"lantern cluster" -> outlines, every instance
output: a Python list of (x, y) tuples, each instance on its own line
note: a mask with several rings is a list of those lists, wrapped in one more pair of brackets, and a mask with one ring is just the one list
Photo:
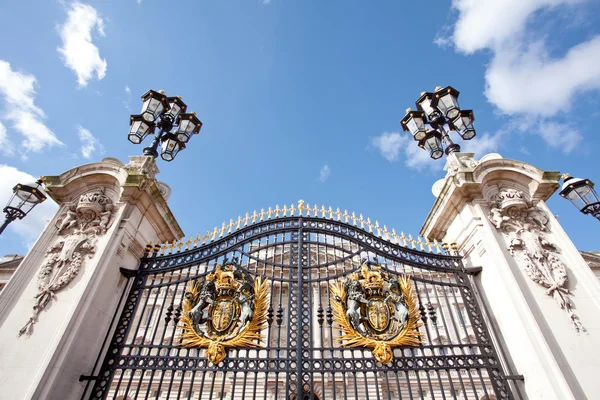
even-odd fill
[[(128, 139), (135, 144), (141, 143), (147, 136), (155, 133), (157, 127), (160, 131), (159, 135), (155, 137), (153, 144), (149, 147), (144, 149), (144, 154), (158, 157), (157, 146), (161, 142), (161, 158), (166, 161), (172, 161), (181, 150), (185, 149), (186, 145), (194, 134), (198, 134), (202, 126), (202, 122), (197, 118), (195, 112), (187, 113), (187, 105), (178, 97), (167, 97), (163, 91), (148, 90), (142, 97), (143, 104), (141, 113), (137, 115), (131, 115)], [(171, 132), (175, 126), (175, 131)]]
[(440, 159), (444, 153), (444, 141), (446, 145), (446, 154), (455, 151), (460, 151), (460, 146), (453, 143), (445, 129), (446, 124), (450, 130), (456, 131), (464, 140), (471, 140), (476, 134), (473, 125), (474, 119), (473, 110), (460, 110), (458, 102), (459, 91), (449, 86), (445, 88), (438, 87), (435, 92), (423, 92), (416, 102), (417, 110), (407, 109), (407, 113), (401, 121), (401, 125), (404, 131), (410, 132), (420, 147), (428, 151), (432, 159)]

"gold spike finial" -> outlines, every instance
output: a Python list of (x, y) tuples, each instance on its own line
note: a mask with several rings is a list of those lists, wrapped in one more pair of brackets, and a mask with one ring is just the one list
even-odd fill
[(298, 209), (300, 214), (302, 214), (303, 211), (305, 207), (304, 204), (305, 204), (304, 200), (300, 199), (298, 202)]
[(570, 178), (570, 174), (566, 173), (565, 173), (561, 175), (561, 177), (563, 180), (567, 180), (565, 179)]
[(406, 113), (408, 113), (413, 110), (409, 107), (410, 108), (406, 108)]
[(436, 86), (435, 91), (438, 91), (442, 89), (442, 87), (440, 86)]

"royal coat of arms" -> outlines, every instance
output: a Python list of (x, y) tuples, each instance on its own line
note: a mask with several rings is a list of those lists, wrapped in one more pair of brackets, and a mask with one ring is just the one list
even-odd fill
[(236, 259), (230, 262), (226, 261), (221, 265), (216, 264), (212, 272), (201, 278), (190, 282), (187, 287), (183, 304), (183, 315), (180, 321), (182, 325), (181, 342), (184, 347), (200, 347), (207, 348), (207, 358), (215, 365), (224, 360), (227, 347), (257, 347), (262, 340), (261, 332), (266, 326), (269, 297), (269, 281), (258, 278), (254, 279), (239, 267)]
[(384, 364), (389, 364), (393, 358), (392, 347), (402, 346), (419, 345), (422, 339), (422, 334), (417, 330), (422, 324), (410, 278), (406, 275), (396, 276), (386, 271), (380, 266), (373, 262), (363, 260), (359, 270), (349, 275), (345, 281), (338, 281), (331, 283), (332, 305), (334, 320), (340, 327), (343, 333), (338, 339), (345, 347), (360, 347), (373, 348), (372, 353), (378, 361)]

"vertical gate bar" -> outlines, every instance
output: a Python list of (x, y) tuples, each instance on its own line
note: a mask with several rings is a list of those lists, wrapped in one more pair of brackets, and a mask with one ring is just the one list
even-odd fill
[[(480, 292), (481, 292), (480, 287), (474, 275), (469, 274), (468, 276), (471, 287), (481, 309), (483, 318), (489, 328), (489, 332), (491, 335), (493, 347), (498, 349), (499, 360), (498, 360), (503, 367), (505, 375), (517, 375), (510, 363), (504, 348), (503, 343), (501, 344), (498, 329), (495, 322), (491, 320), (490, 316), (491, 314), (487, 304)], [(518, 382), (506, 380), (509, 387), (514, 387), (516, 390), (520, 400), (526, 399), (521, 390), (521, 386)]]
[[(435, 370), (438, 380), (443, 400), (447, 400), (446, 399), (444, 388), (439, 371)], [(426, 280), (422, 283), (428, 300), (428, 304), (431, 304), (431, 299), (429, 298), (429, 294)], [(432, 392), (432, 399), (434, 399), (433, 390), (430, 376), (428, 372), (426, 372), (430, 389)], [(437, 300), (437, 291), (435, 285), (431, 285), (433, 286), (432, 290), (436, 296), (438, 308), (439, 309), (440, 303), (438, 298)], [(447, 336), (449, 343), (451, 337), (447, 331)], [(436, 356), (435, 352), (432, 350), (433, 356)], [(444, 321), (444, 326), (447, 327), (447, 325)], [(433, 325), (436, 327), (437, 331), (437, 325)], [(438, 337), (440, 337), (438, 330)], [(446, 354), (441, 354), (442, 356)], [(440, 356), (438, 353), (437, 356)], [(431, 280), (431, 275), (430, 278)]]
[[(135, 317), (135, 312), (137, 311), (142, 295), (144, 285), (148, 277), (136, 275), (134, 282), (128, 295), (127, 299), (120, 316), (115, 332), (117, 332), (120, 326), (124, 331), (122, 334), (115, 333), (112, 339), (100, 371), (108, 371), (110, 372), (106, 378), (100, 372), (99, 377), (92, 390), (92, 397), (99, 392), (104, 400), (108, 395), (116, 370), (109, 362), (115, 362), (115, 358), (119, 356), (131, 328), (131, 322)], [(121, 340), (116, 339), (121, 334)], [(131, 314), (127, 318), (127, 312)]]
[[(421, 381), (419, 370), (418, 369), (413, 371), (415, 373), (416, 379), (419, 387), (420, 397), (423, 392), (423, 387)], [(419, 300), (419, 304), (422, 304), (421, 296), (421, 292), (418, 288), (417, 280), (412, 280), (415, 286), (415, 290), (417, 294)], [(426, 322), (425, 327), (427, 335), (427, 341), (430, 342), (431, 340), (431, 336), (429, 330), (429, 326)], [(416, 365), (416, 358), (414, 354), (417, 350), (413, 348), (409, 348), (411, 355)], [(424, 348), (422, 345), (420, 351), (421, 351), (423, 356), (425, 355)], [(429, 348), (434, 355), (434, 350), (430, 344)], [(424, 291), (427, 297), (428, 297), (426, 286)], [(437, 331), (437, 327), (435, 324), (434, 326)], [(437, 333), (439, 338), (439, 330)], [(410, 388), (410, 383), (409, 386)]]
[[(148, 389), (146, 392), (145, 399), (147, 400), (151, 392), (150, 388), (151, 389), (156, 373), (154, 370), (150, 377), (148, 384)], [(148, 323), (144, 331), (144, 333), (140, 347), (143, 348), (146, 341), (146, 338), (149, 332), (148, 325), (153, 317), (148, 318)], [(158, 321), (152, 333), (151, 332), (150, 346), (153, 344), (155, 335), (158, 328), (159, 323)], [(162, 272), (159, 285), (163, 284), (167, 272)], [(152, 308), (153, 313), (156, 308), (156, 304), (158, 300), (158, 296), (155, 296), (154, 301)], [(163, 311), (164, 307), (164, 301), (159, 312), (159, 321)], [(152, 282), (150, 286), (154, 285), (156, 280), (157, 274), (154, 274)], [(152, 348), (148, 347), (148, 355), (150, 355)], [(157, 353), (160, 355), (160, 348)], [(147, 301), (144, 307), (147, 307)], [(159, 394), (154, 398), (158, 398)], [(137, 330), (139, 330), (139, 325)]]
[(197, 371), (193, 370), (191, 371), (189, 371), (191, 375), (190, 385), (189, 388), (186, 400), (193, 400), (191, 399), (192, 395), (194, 386), (194, 382), (196, 374)]
[[(158, 347), (159, 349), (159, 355), (164, 350), (166, 354), (163, 354), (164, 362), (163, 368), (158, 385), (157, 392), (160, 393), (162, 388), (163, 382), (167, 371), (166, 366), (170, 357), (172, 341), (169, 345), (164, 345), (165, 334), (167, 333), (169, 321), (165, 319), (165, 323), (162, 330)], [(179, 290), (179, 284), (176, 284), (170, 307), (174, 310), (174, 306), (178, 290)], [(162, 317), (165, 304), (167, 304), (168, 286), (161, 306), (161, 310), (159, 316)], [(159, 320), (152, 336), (151, 346), (155, 347), (154, 342), (160, 324), (160, 320)], [(173, 280), (175, 271), (171, 271), (168, 283), (170, 284)], [(173, 329), (172, 336), (175, 334), (175, 326)], [(174, 372), (171, 370), (171, 380)]]
[[(301, 218), (297, 219), (299, 226), (298, 228), (291, 237), (290, 252), (290, 266), (288, 276), (288, 296), (287, 319), (288, 323), (286, 352), (287, 356), (286, 363), (286, 383), (285, 387), (286, 393), (286, 400), (291, 400), (290, 389), (293, 383), (292, 381), (293, 375), (291, 365), (293, 351), (291, 345), (293, 340), (290, 338), (292, 331), (292, 321), (293, 309), (299, 305), (292, 300), (294, 295), (298, 296), (297, 281), (296, 279), (292, 278), (294, 263), (298, 274), (299, 267), (297, 258), (294, 262), (293, 258), (299, 256), (298, 243), (301, 230)], [(296, 362), (299, 361), (296, 348)], [(296, 377), (296, 382), (294, 383), (296, 386), (298, 377)], [(295, 395), (297, 395), (298, 388), (297, 387)]]
[(414, 399), (412, 391), (412, 386), (410, 380), (410, 375), (408, 371), (406, 369), (404, 372), (407, 384), (408, 391), (409, 397), (410, 395), (410, 400), (412, 400)]
[(302, 214), (300, 214), (298, 232), (298, 243), (297, 276), (298, 293), (297, 296), (297, 331), (298, 335), (297, 344), (297, 388), (296, 399), (298, 400), (302, 399), (303, 386), (302, 381), (302, 335), (303, 325), (302, 323), (303, 319), (302, 314), (303, 304), (303, 264), (302, 260), (303, 242), (303, 221)]
[[(95, 362), (92, 371), (91, 375), (94, 375), (99, 365), (102, 356), (106, 357), (106, 353), (104, 352), (104, 348), (110, 344), (110, 339), (114, 334), (113, 327), (118, 319), (117, 315), (120, 316), (123, 310), (122, 306), (124, 306), (124, 299), (126, 299), (135, 281), (135, 275), (131, 280), (132, 276), (128, 277), (120, 296), (119, 301), (115, 309), (115, 313), (112, 319)], [(81, 400), (84, 400), (90, 387), (90, 384), (94, 381), (88, 380), (85, 385), (84, 390), (82, 394)]]
[[(489, 395), (487, 386), (481, 373), (481, 369), (480, 368), (476, 368), (477, 377), (481, 383), (483, 391), (485, 396), (489, 398), (491, 396)], [(463, 322), (463, 327), (465, 330), (465, 334), (470, 344), (471, 340), (466, 329), (466, 327)], [(476, 346), (479, 351), (479, 355), (483, 354), (480, 350), (480, 346)], [(469, 368), (468, 372), (470, 377), (471, 376), (472, 376), (471, 370)], [(476, 356), (470, 352), (469, 356)], [(462, 315), (458, 312), (460, 318), (462, 319)], [(463, 299), (463, 303), (464, 305), (464, 301)]]
[(398, 374), (399, 376), (399, 371), (397, 370), (393, 372), (396, 379), (396, 386), (397, 400), (402, 400), (402, 397), (400, 384)]
[[(446, 286), (440, 285), (444, 290), (444, 298), (448, 312), (443, 314), (443, 318), (445, 318), (444, 314), (449, 314), (455, 333), (457, 341), (460, 343), (460, 336), (454, 316), (451, 305), (448, 299)], [(438, 295), (437, 290), (434, 290), (435, 297), (437, 302), (438, 306), (442, 305)], [(451, 337), (448, 331), (447, 323), (444, 320), (444, 326), (449, 338)], [(452, 354), (456, 356), (456, 351), (455, 347), (452, 347)], [(449, 381), (454, 393), (454, 386), (450, 378)], [(450, 291), (454, 294), (453, 287), (450, 287)], [(455, 305), (458, 305), (458, 302), (455, 296)], [(460, 376), (460, 372), (457, 373), (460, 378), (462, 384), (462, 377)], [(466, 334), (468, 338), (468, 333), (465, 329), (465, 334)], [(454, 398), (456, 398), (456, 394), (454, 394)], [(464, 353), (461, 348), (461, 353)], [(466, 329), (463, 324), (462, 327)], [(464, 390), (464, 383), (463, 385), (463, 392)]]
[[(492, 386), (497, 397), (502, 398), (499, 383), (498, 381), (507, 387), (504, 391), (508, 395), (503, 398), (514, 399), (513, 393), (511, 391), (503, 369), (502, 364), (491, 336), (488, 330), (476, 293), (472, 284), (461, 263), (461, 270), (456, 273), (457, 277), (461, 284), (460, 288), (464, 300), (468, 300), (467, 296), (470, 292), (471, 297), (470, 302), (474, 307), (464, 307), (467, 311), (470, 320), (473, 327), (475, 327), (473, 315), (474, 311), (479, 317), (479, 326), (481, 334), (484, 338), (490, 351), (490, 356), (498, 362), (499, 367), (487, 367), (488, 373)], [(492, 371), (497, 371), (498, 375), (496, 380)]]

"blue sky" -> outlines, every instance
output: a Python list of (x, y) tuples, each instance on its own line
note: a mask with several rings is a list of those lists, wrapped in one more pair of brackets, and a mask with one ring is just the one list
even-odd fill
[[(449, 84), (460, 90), (461, 107), (474, 109), (478, 136), (462, 148), (476, 152), (478, 157), (495, 150), (507, 158), (524, 160), (540, 168), (600, 180), (598, 164), (600, 87), (600, 4), (595, 1), (574, 0), (384, 1), (225, 1), (87, 0), (83, 2), (21, 0), (0, 5), (4, 23), (0, 25), (0, 176), (0, 199), (3, 205), (15, 181), (43, 175), (57, 175), (73, 167), (110, 156), (126, 162), (128, 156), (141, 154), (143, 146), (127, 142), (128, 116), (141, 110), (140, 96), (148, 89), (164, 89), (168, 95), (180, 95), (205, 125), (173, 163), (159, 162), (160, 178), (173, 188), (170, 207), (187, 235), (195, 235), (252, 210), (303, 200), (354, 211), (399, 231), (417, 234), (434, 200), (430, 186), (444, 176), (443, 161), (432, 162), (399, 127), (399, 121), (421, 92)], [(556, 194), (548, 203), (580, 250), (598, 249), (599, 222), (582, 214)], [(0, 254), (26, 252), (56, 208), (49, 200), (24, 220), (13, 223), (0, 238)]]

